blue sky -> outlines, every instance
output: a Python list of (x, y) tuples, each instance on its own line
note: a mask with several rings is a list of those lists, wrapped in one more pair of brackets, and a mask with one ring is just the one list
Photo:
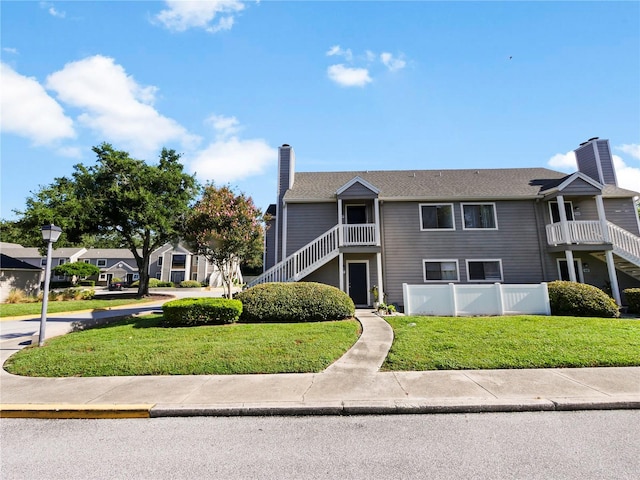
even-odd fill
[(297, 171), (531, 167), (547, 167), (569, 172), (576, 170), (571, 151), (592, 136), (610, 139), (622, 186), (640, 191), (640, 2), (378, 2), (186, 1), (70, 1), (64, 2), (2, 1), (1, 6), (1, 218), (14, 219), (13, 209), (23, 209), (27, 195), (58, 177), (70, 175), (76, 163), (91, 165), (96, 159), (90, 147), (107, 142), (153, 164), (163, 146), (182, 152), (186, 170), (203, 182), (227, 183), (252, 196), (263, 210), (275, 200), (277, 147), (285, 142), (295, 147)]

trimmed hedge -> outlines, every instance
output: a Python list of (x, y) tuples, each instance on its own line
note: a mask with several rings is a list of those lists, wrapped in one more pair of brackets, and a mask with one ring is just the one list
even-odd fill
[(548, 283), (548, 287), (551, 310), (552, 314), (559, 315), (591, 317), (598, 317), (615, 318), (619, 316), (619, 308), (615, 301), (600, 289), (591, 285), (565, 281), (556, 281)]
[(629, 309), (629, 313), (640, 313), (640, 288), (631, 288), (623, 290)]
[[(150, 278), (149, 281), (149, 288), (166, 287), (174, 287), (174, 283), (166, 281), (161, 281), (155, 278)], [(139, 280), (136, 280), (129, 285), (132, 287), (138, 287), (139, 285)]]
[(348, 319), (356, 313), (354, 303), (348, 295), (335, 287), (319, 283), (305, 282), (291, 283), (268, 283), (255, 286), (238, 294), (236, 298), (243, 303), (243, 312), (239, 322), (251, 323), (268, 322), (309, 322)]
[(208, 298), (188, 298), (175, 300), (165, 303), (162, 307), (164, 316), (163, 325), (168, 327), (229, 324), (238, 321), (243, 309), (242, 303), (238, 300), (217, 298)]
[(181, 282), (180, 282), (179, 286), (182, 288), (199, 288), (202, 286), (200, 282), (193, 280), (185, 280)]

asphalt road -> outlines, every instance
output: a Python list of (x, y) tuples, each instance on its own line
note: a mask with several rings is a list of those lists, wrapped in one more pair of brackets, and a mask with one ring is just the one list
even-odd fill
[(640, 471), (640, 410), (619, 411), (511, 413), (491, 414), (331, 417), (166, 418), (133, 420), (40, 420), (0, 419), (1, 461), (0, 477), (5, 480), (58, 479), (403, 479), (415, 478), (436, 479), (638, 479)]

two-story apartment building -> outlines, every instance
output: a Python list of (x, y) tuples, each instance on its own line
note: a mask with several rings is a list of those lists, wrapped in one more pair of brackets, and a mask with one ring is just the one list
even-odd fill
[(583, 282), (609, 289), (620, 304), (623, 288), (640, 285), (640, 224), (636, 207), (638, 193), (618, 187), (608, 140), (593, 138), (576, 149), (579, 170), (571, 175), (543, 168), (386, 171), (295, 172), (295, 154), (289, 145), (280, 146), (277, 201), (267, 209), (272, 215), (266, 234), (265, 272), (251, 284), (269, 281), (316, 281), (333, 285), (348, 293), (357, 305), (372, 305), (371, 291), (374, 284), (388, 302), (402, 305), (402, 284), (503, 282), (508, 283), (536, 283), (561, 279)]

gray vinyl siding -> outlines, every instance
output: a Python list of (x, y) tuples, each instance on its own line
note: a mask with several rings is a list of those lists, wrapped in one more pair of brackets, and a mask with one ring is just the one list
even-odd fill
[(605, 184), (617, 185), (615, 172), (609, 146), (608, 141), (602, 140), (596, 141), (598, 154), (600, 162), (603, 178)]
[(578, 178), (572, 182), (565, 188), (558, 193), (563, 195), (566, 201), (568, 196), (575, 195), (588, 195), (593, 196), (599, 194), (600, 190), (582, 179)]
[(283, 219), (283, 199), (286, 192), (292, 184), (294, 175), (292, 157), (292, 149), (289, 147), (279, 147), (278, 192), (278, 198), (276, 204), (276, 231), (277, 245), (276, 249), (277, 253), (277, 262), (285, 258), (282, 251)]
[(356, 183), (350, 187), (339, 195), (339, 198), (344, 199), (350, 199), (354, 198), (361, 199), (372, 199), (377, 197), (377, 194), (366, 187), (360, 183)]
[(338, 289), (340, 285), (339, 280), (339, 260), (336, 258), (321, 267), (304, 278), (303, 281), (308, 282), (316, 282), (334, 286)]
[(299, 249), (323, 234), (330, 229), (337, 225), (337, 203), (321, 203), (299, 204), (294, 203), (287, 205), (286, 213), (287, 215), (287, 255), (290, 255)]
[(602, 183), (598, 169), (597, 162), (593, 146), (592, 144), (588, 144), (575, 151), (579, 171), (587, 175), (597, 181)]
[(402, 304), (402, 283), (424, 284), (423, 259), (454, 259), (458, 261), (461, 282), (466, 283), (468, 278), (465, 260), (498, 259), (502, 260), (503, 278), (504, 283), (529, 283), (543, 281), (543, 276), (539, 237), (536, 225), (535, 202), (529, 201), (504, 201), (495, 203), (497, 215), (498, 230), (463, 230), (460, 203), (454, 201), (455, 231), (420, 231), (419, 202), (385, 202), (382, 208), (383, 224), (383, 268), (385, 272), (385, 291), (388, 295), (388, 301)]
[(608, 221), (636, 235), (640, 235), (636, 213), (635, 206), (632, 198), (616, 198), (612, 199), (604, 199), (605, 213)]
[(267, 228), (265, 234), (265, 252), (264, 269), (265, 271), (272, 267), (275, 263), (275, 244), (276, 238), (275, 232), (276, 224), (275, 218), (267, 221)]

